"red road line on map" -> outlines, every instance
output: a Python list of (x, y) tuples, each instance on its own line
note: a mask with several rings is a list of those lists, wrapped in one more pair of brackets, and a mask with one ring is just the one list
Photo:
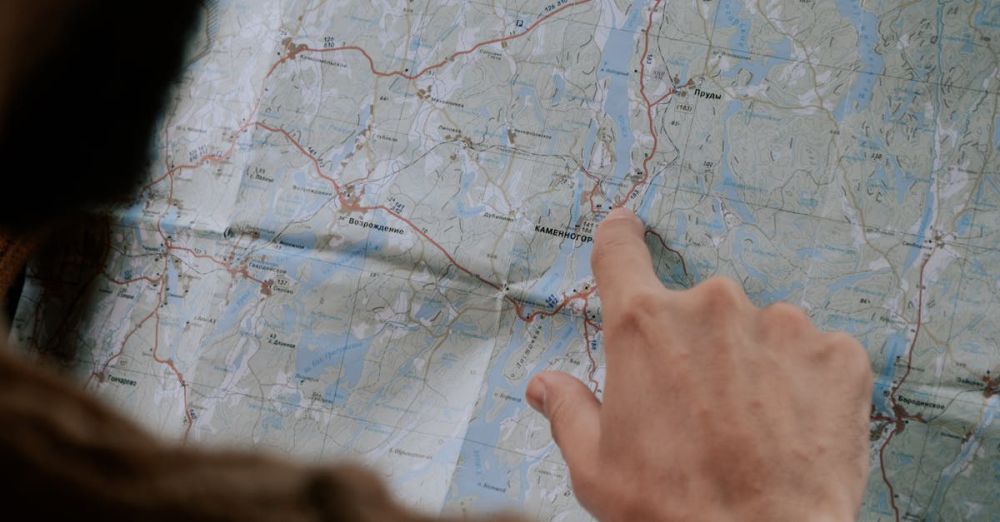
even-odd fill
[[(613, 206), (617, 208), (623, 206), (637, 189), (648, 181), (649, 177), (648, 163), (656, 153), (658, 145), (658, 138), (653, 119), (653, 105), (645, 93), (645, 66), (649, 48), (649, 36), (652, 26), (654, 13), (663, 0), (657, 0), (649, 12), (647, 25), (644, 31), (644, 42), (643, 51), (640, 57), (639, 86), (640, 94), (646, 106), (646, 112), (649, 130), (653, 140), (651, 151), (645, 157), (642, 164), (643, 174), (642, 178), (634, 182), (632, 186), (626, 193), (624, 199), (615, 202)], [(668, 95), (673, 94), (677, 90), (672, 88), (661, 100)]]
[[(330, 182), (343, 209), (353, 212), (365, 213), (375, 210), (383, 211), (406, 225), (429, 243), (444, 256), (454, 266), (461, 271), (498, 291), (502, 291), (504, 287), (498, 283), (490, 280), (466, 267), (457, 261), (451, 253), (413, 221), (382, 205), (363, 206), (354, 201), (349, 200), (343, 193), (345, 189), (331, 177), (322, 172), (318, 159), (313, 155), (286, 130), (260, 122), (256, 122), (259, 128), (282, 135), (288, 141), (303, 155), (309, 159), (318, 176)], [(589, 297), (597, 287), (593, 287), (586, 291), (577, 293), (565, 298), (554, 308), (548, 311), (536, 311), (530, 314), (525, 314), (523, 304), (505, 293), (504, 298), (512, 303), (518, 316), (526, 322), (531, 322), (538, 317), (550, 316), (560, 312), (570, 302), (576, 299)]]
[[(581, 0), (563, 6), (540, 18), (520, 33), (481, 42), (466, 50), (454, 53), (443, 61), (426, 67), (415, 74), (409, 74), (405, 71), (382, 72), (377, 69), (373, 59), (365, 49), (352, 45), (327, 48), (293, 47), (289, 45), (288, 53), (274, 64), (266, 75), (271, 76), (277, 67), (304, 52), (328, 52), (355, 51), (361, 53), (368, 62), (372, 74), (381, 77), (399, 76), (412, 81), (432, 70), (445, 66), (461, 56), (469, 54), (484, 46), (507, 41), (527, 35), (547, 19), (566, 9), (589, 2), (589, 0)], [(441, 245), (412, 221), (382, 205), (372, 206), (363, 206), (346, 198), (340, 185), (331, 177), (323, 173), (318, 160), (288, 132), (280, 128), (257, 122), (257, 127), (282, 134), (297, 149), (310, 160), (317, 175), (331, 183), (342, 207), (351, 211), (366, 212), (373, 210), (381, 210), (403, 222), (445, 256), (451, 264), (464, 273), (497, 290), (502, 290), (502, 285), (489, 280), (461, 264)], [(650, 12), (644, 38), (644, 48), (640, 63), (640, 92), (646, 105), (649, 129), (654, 141), (652, 149), (643, 162), (644, 177), (632, 185), (623, 201), (616, 203), (615, 207), (623, 205), (639, 187), (649, 180), (649, 164), (658, 147), (658, 138), (653, 120), (653, 107), (677, 92), (675, 87), (651, 103), (644, 91), (645, 58), (648, 53), (649, 39), (653, 14), (663, 0), (658, 0)], [(515, 314), (522, 320), (529, 323), (539, 317), (547, 317), (558, 313), (575, 299), (584, 299), (584, 312), (589, 303), (589, 298), (596, 290), (596, 285), (583, 295), (579, 293), (566, 297), (552, 310), (538, 310), (526, 315), (523, 304), (509, 295), (503, 296), (515, 306)], [(592, 382), (596, 365), (590, 352), (588, 322), (585, 316), (584, 330), (588, 356), (591, 361), (589, 376)], [(588, 176), (595, 179), (595, 185), (588, 197), (592, 212), (598, 212), (592, 198), (600, 187), (600, 179), (594, 176), (581, 166), (581, 170)], [(654, 232), (666, 249), (676, 254), (681, 260), (684, 273), (688, 275), (685, 261), (681, 253), (667, 246), (661, 236)], [(685, 86), (693, 84), (690, 80)]]
[[(182, 389), (184, 414), (187, 422), (183, 440), (187, 440), (193, 422), (188, 404), (187, 385), (182, 373), (177, 368), (172, 359), (161, 359), (157, 353), (159, 342), (159, 325), (160, 321), (159, 310), (166, 300), (166, 284), (161, 276), (157, 282), (150, 278), (144, 276), (131, 281), (144, 279), (155, 285), (159, 285), (159, 296), (152, 310), (132, 329), (125, 336), (118, 350), (106, 360), (99, 372), (92, 372), (83, 387), (87, 388), (95, 376), (99, 376), (102, 382), (106, 377), (110, 364), (122, 355), (129, 340), (150, 318), (154, 318), (154, 328), (153, 343), (151, 351), (152, 358), (158, 363), (166, 365), (173, 373)], [(165, 266), (167, 261), (163, 260)]]
[[(98, 376), (103, 380), (110, 364), (123, 354), (126, 345), (130, 338), (151, 318), (156, 315), (161, 304), (159, 299), (153, 310), (151, 311), (139, 321), (134, 328), (127, 332), (119, 349), (104, 363), (100, 372), (94, 372), (91, 376)], [(162, 297), (162, 286), (161, 288), (161, 299)], [(88, 378), (88, 385), (90, 381)]]
[(583, 306), (582, 313), (584, 317), (584, 327), (585, 350), (589, 363), (587, 377), (588, 381), (593, 387), (592, 391), (596, 393), (599, 386), (595, 378), (595, 374), (597, 369), (597, 364), (592, 352), (590, 335), (588, 325), (592, 324), (587, 317), (589, 301), (589, 299), (585, 299)]
[(933, 250), (924, 260), (920, 266), (918, 282), (918, 292), (917, 315), (913, 338), (910, 345), (907, 360), (906, 369), (899, 381), (891, 390), (889, 396), (891, 401), (895, 406), (895, 395), (911, 373), (913, 354), (922, 325), (923, 296), (924, 288), (924, 275), (925, 269), (933, 253)]
[[(265, 76), (269, 77), (277, 67), (303, 52), (330, 52), (352, 50), (360, 52), (368, 61), (372, 73), (378, 76), (399, 76), (413, 80), (431, 71), (452, 62), (455, 58), (469, 54), (484, 46), (509, 41), (529, 34), (543, 22), (567, 9), (590, 2), (592, 0), (580, 0), (564, 5), (539, 18), (520, 33), (496, 38), (480, 42), (467, 50), (455, 52), (443, 61), (426, 67), (414, 75), (408, 75), (403, 71), (381, 72), (376, 69), (372, 58), (363, 48), (356, 46), (348, 46), (319, 49), (304, 47), (290, 49), (289, 53), (274, 63)], [(145, 186), (145, 190), (166, 179), (170, 179), (172, 192), (172, 175), (181, 170), (196, 168), (209, 161), (225, 161), (233, 152), (237, 137), (252, 126), (281, 134), (312, 162), (317, 175), (331, 183), (335, 190), (342, 206), (349, 209), (366, 210), (346, 198), (341, 187), (336, 180), (322, 172), (318, 159), (310, 153), (287, 131), (278, 127), (273, 127), (250, 118), (234, 133), (227, 151), (221, 155), (205, 155), (198, 162), (176, 166)], [(450, 262), (465, 273), (498, 290), (502, 288), (499, 284), (490, 281), (468, 269), (455, 261), (451, 254), (413, 223), (387, 208), (381, 206), (372, 208), (378, 208), (403, 221), (432, 244), (448, 258)], [(171, 245), (171, 249), (187, 251), (196, 257), (206, 258), (228, 268), (228, 263), (216, 259), (211, 256), (196, 254), (193, 250)], [(519, 317), (523, 315), (521, 304), (508, 297), (516, 305)], [(251, 114), (254, 114), (259, 108), (261, 100), (259, 97)], [(166, 246), (168, 240), (160, 228)], [(535, 313), (525, 319), (533, 320)], [(243, 274), (248, 277), (244, 269)]]
[(604, 193), (602, 186), (603, 181), (600, 177), (590, 173), (588, 169), (581, 164), (579, 167), (583, 174), (593, 180), (594, 184), (593, 188), (586, 192), (592, 214), (598, 214), (599, 212), (594, 202), (594, 198), (599, 190), (603, 195)]
[(269, 131), (269, 132), (282, 134), (289, 142), (311, 161), (318, 176), (332, 184), (342, 204), (347, 204), (341, 193), (341, 187), (335, 179), (323, 173), (318, 159), (309, 152), (287, 131), (279, 127), (274, 127), (258, 121), (255, 123), (256, 127)]
[(223, 154), (208, 154), (204, 155), (194, 162), (180, 165), (176, 165), (170, 168), (161, 176), (147, 183), (141, 188), (140, 193), (144, 192), (166, 179), (170, 178), (175, 174), (183, 170), (189, 170), (197, 168), (209, 162), (223, 162), (227, 160), (235, 150), (236, 142), (239, 136), (253, 125), (255, 121), (253, 117), (257, 112), (261, 102), (261, 97), (255, 101), (254, 106), (251, 110), (251, 115), (230, 137), (228, 149)]
[(166, 365), (174, 374), (182, 389), (183, 395), (183, 406), (186, 423), (185, 431), (182, 440), (186, 441), (190, 432), (193, 422), (188, 403), (187, 385), (186, 381), (181, 373), (176, 367), (172, 359), (162, 359), (158, 356), (157, 352), (159, 344), (159, 324), (160, 320), (158, 310), (155, 316), (153, 346), (151, 351), (152, 357), (156, 362)]
[(453, 62), (456, 58), (473, 53), (480, 48), (485, 46), (509, 41), (520, 38), (529, 34), (542, 23), (563, 11), (579, 5), (588, 3), (592, 0), (579, 0), (566, 4), (540, 17), (521, 32), (480, 42), (468, 49), (456, 52), (440, 62), (425, 67), (415, 74), (408, 74), (407, 70), (383, 72), (377, 69), (373, 59), (367, 51), (359, 46), (349, 45), (327, 48), (298, 47), (289, 49), (288, 54), (272, 66), (267, 75), (270, 76), (277, 67), (286, 61), (293, 59), (303, 52), (310, 52), (317, 53), (347, 51), (356, 51), (363, 55), (368, 62), (371, 73), (376, 76), (383, 77), (397, 76), (410, 80), (415, 80), (428, 72), (445, 66)]
[[(872, 413), (872, 419), (894, 424), (893, 429), (879, 448), (879, 459), (881, 476), (889, 491), (889, 498), (896, 522), (900, 520), (899, 509), (895, 501), (895, 490), (886, 472), (884, 457), (884, 451), (895, 435), (904, 431), (907, 420), (917, 420), (921, 422), (926, 422), (921, 414), (913, 415), (908, 413), (903, 406), (896, 402), (896, 395), (912, 371), (912, 361), (918, 337), (922, 327), (923, 294), (925, 287), (924, 281), (925, 269), (933, 254), (933, 250), (923, 260), (920, 267), (918, 281), (918, 292), (917, 315), (913, 338), (909, 346), (904, 374), (892, 388), (888, 396), (895, 417)], [(996, 385), (990, 378), (984, 378), (985, 383), (984, 396), (988, 398), (997, 391), (991, 388)]]
[[(679, 89), (673, 88), (659, 98), (651, 103), (651, 106), (655, 106), (660, 104), (671, 96), (677, 93)], [(681, 88), (691, 87), (694, 84), (693, 79), (689, 79), (688, 82), (681, 86)]]
[[(318, 159), (306, 150), (290, 133), (278, 127), (272, 127), (255, 120), (262, 98), (258, 96), (249, 118), (230, 136), (228, 149), (221, 154), (205, 154), (195, 162), (172, 166), (163, 175), (142, 186), (142, 193), (165, 180), (169, 181), (167, 202), (173, 198), (173, 176), (180, 171), (198, 168), (206, 163), (224, 162), (233, 154), (239, 136), (252, 127), (260, 128), (281, 134), (312, 162), (318, 176), (329, 181), (334, 188), (342, 208), (359, 211), (382, 210), (405, 223), (434, 246), (458, 269), (497, 290), (501, 290), (502, 286), (483, 277), (458, 263), (450, 253), (413, 222), (383, 206), (362, 207), (347, 198), (336, 180), (322, 172)], [(300, 52), (327, 52), (353, 50), (360, 52), (367, 60), (372, 73), (383, 77), (398, 76), (411, 80), (416, 79), (430, 71), (444, 66), (462, 56), (470, 54), (483, 46), (514, 40), (530, 33), (542, 23), (566, 9), (587, 3), (592, 0), (579, 0), (562, 6), (539, 18), (520, 33), (483, 41), (466, 50), (456, 52), (441, 62), (426, 67), (414, 75), (410, 75), (403, 71), (381, 72), (376, 69), (373, 59), (362, 47), (348, 46), (324, 49), (314, 49), (306, 47), (291, 48), (286, 56), (274, 63), (266, 74), (265, 79), (271, 76), (278, 66), (297, 56)], [(182, 388), (187, 425), (184, 436), (186, 440), (193, 424), (188, 404), (187, 385), (182, 373), (177, 369), (172, 359), (162, 359), (157, 355), (159, 322), (159, 307), (164, 303), (166, 285), (161, 278), (160, 295), (155, 308), (127, 333), (119, 349), (104, 364), (100, 373), (102, 378), (112, 362), (122, 355), (129, 339), (153, 316), (156, 322), (153, 351), (154, 360), (167, 366), (174, 374)], [(157, 230), (163, 241), (164, 255), (173, 251), (184, 251), (197, 258), (209, 260), (223, 267), (234, 276), (238, 274), (261, 284), (262, 290), (266, 290), (267, 283), (251, 276), (245, 266), (238, 269), (231, 266), (232, 254), (227, 262), (206, 254), (200, 254), (189, 248), (175, 245), (162, 230), (162, 215), (157, 221)], [(505, 294), (504, 298), (513, 303), (518, 317), (527, 322), (557, 313), (573, 300), (582, 298), (586, 301), (596, 286), (584, 295), (580, 293), (567, 297), (550, 312), (538, 311), (525, 315), (523, 305), (511, 296)], [(123, 285), (134, 281), (119, 281), (107, 276), (109, 280)], [(97, 372), (93, 372), (87, 381), (88, 385)], [(164, 259), (164, 273), (168, 262)]]
[[(633, 196), (639, 188), (647, 183), (650, 179), (649, 164), (657, 151), (659, 141), (654, 122), (654, 107), (658, 105), (682, 89), (693, 85), (693, 79), (689, 79), (687, 83), (679, 87), (673, 86), (665, 93), (654, 101), (650, 101), (645, 91), (645, 74), (646, 58), (649, 54), (649, 37), (653, 23), (653, 16), (663, 0), (657, 0), (649, 12), (647, 25), (644, 31), (644, 44), (642, 54), (640, 58), (639, 81), (639, 92), (646, 106), (646, 114), (649, 131), (653, 140), (653, 144), (649, 153), (645, 155), (642, 165), (642, 178), (634, 182), (626, 193), (624, 198), (613, 203), (613, 208), (624, 206)], [(667, 67), (665, 75), (672, 83), (674, 81)]]
[(894, 513), (895, 519), (898, 522), (900, 519), (899, 511), (895, 501), (895, 491), (890, 481), (887, 476), (884, 459), (884, 450), (891, 440), (896, 430), (890, 433), (879, 449), (879, 457), (880, 469), (882, 478), (888, 489), (890, 504)]
[[(913, 356), (922, 324), (923, 297), (925, 269), (933, 254), (933, 250), (923, 260), (920, 267), (918, 281), (918, 292), (917, 315), (913, 338), (909, 346), (905, 372), (898, 382), (892, 388), (888, 396), (895, 418), (881, 415), (873, 416), (877, 420), (884, 420), (894, 423), (893, 429), (879, 448), (879, 457), (881, 476), (889, 491), (890, 504), (893, 510), (896, 522), (900, 521), (900, 513), (895, 501), (895, 490), (887, 475), (884, 459), (884, 451), (895, 435), (903, 431), (906, 420), (911, 419), (923, 420), (922, 416), (909, 414), (904, 407), (896, 402), (896, 394), (911, 373)], [(896, 364), (893, 360), (891, 364)]]
[(501, 290), (502, 286), (486, 279), (457, 262), (449, 252), (418, 226), (410, 220), (382, 205), (372, 206), (361, 206), (355, 201), (350, 200), (343, 194), (344, 188), (331, 177), (322, 172), (318, 159), (313, 155), (287, 131), (279, 127), (274, 127), (262, 122), (255, 123), (260, 128), (275, 133), (280, 134), (302, 154), (310, 160), (317, 175), (331, 184), (342, 207), (350, 211), (365, 212), (373, 210), (382, 210), (409, 226), (415, 232), (429, 242), (447, 258), (458, 269), (492, 287), (497, 290)]
[(592, 286), (589, 291), (575, 293), (565, 297), (553, 308), (549, 310), (536, 310), (529, 314), (525, 315), (523, 304), (515, 299), (508, 297), (508, 300), (514, 304), (516, 312), (520, 319), (528, 323), (532, 322), (538, 318), (550, 317), (559, 313), (574, 300), (582, 300), (587, 303), (590, 297), (596, 290), (596, 286)]
[[(270, 76), (278, 66), (293, 58), (300, 52), (329, 52), (345, 50), (356, 50), (362, 53), (368, 60), (373, 74), (380, 76), (401, 76), (411, 79), (415, 79), (429, 71), (444, 66), (458, 57), (469, 54), (484, 46), (509, 41), (527, 35), (548, 19), (567, 9), (590, 2), (592, 0), (579, 0), (564, 5), (541, 17), (531, 24), (522, 32), (492, 39), (477, 43), (472, 48), (454, 53), (443, 61), (426, 67), (415, 75), (408, 75), (401, 71), (384, 73), (375, 69), (373, 60), (365, 50), (356, 46), (350, 46), (320, 49), (301, 47), (292, 50), (284, 57), (274, 63), (265, 77)], [(283, 134), (303, 154), (308, 157), (313, 164), (317, 175), (331, 183), (336, 191), (341, 204), (349, 208), (356, 208), (358, 204), (347, 200), (336, 180), (322, 172), (318, 160), (284, 129), (269, 126), (251, 118), (247, 119), (233, 135), (227, 151), (222, 154), (207, 154), (194, 163), (179, 165), (171, 168), (162, 176), (152, 181), (143, 187), (143, 191), (159, 183), (165, 179), (170, 179), (171, 183), (170, 191), (172, 196), (172, 176), (181, 170), (197, 168), (207, 162), (225, 161), (233, 153), (237, 137), (252, 126)], [(455, 266), (495, 288), (500, 290), (500, 286), (487, 280), (454, 262), (454, 258), (417, 226), (386, 208), (381, 208), (407, 222), (415, 230), (441, 250)], [(209, 259), (228, 268), (228, 264), (211, 256), (197, 254), (192, 249), (170, 245), (171, 249), (186, 251), (197, 257)], [(256, 114), (261, 102), (259, 97), (250, 115)], [(158, 221), (157, 225), (166, 246), (167, 239)]]
[(460, 270), (497, 290), (502, 290), (502, 286), (489, 280), (467, 268), (455, 260), (453, 256), (442, 246), (428, 234), (410, 220), (393, 211), (382, 205), (372, 206), (359, 206), (355, 205), (351, 210), (355, 210), (361, 212), (366, 212), (372, 210), (380, 210), (384, 211), (398, 220), (404, 223), (430, 243), (446, 257), (450, 263)]
[[(430, 243), (447, 258), (452, 265), (483, 283), (499, 291), (503, 291), (503, 285), (492, 281), (474, 272), (461, 264), (440, 244), (409, 219), (381, 205), (375, 206), (353, 206), (351, 210), (362, 212), (373, 210), (382, 210), (408, 226)], [(587, 299), (597, 288), (591, 286), (588, 290), (575, 293), (566, 297), (551, 310), (537, 310), (529, 314), (524, 314), (524, 307), (522, 303), (508, 294), (504, 293), (504, 298), (514, 305), (516, 315), (525, 322), (530, 323), (539, 317), (547, 317), (557, 314), (571, 302), (577, 299)]]
[[(164, 254), (170, 254), (176, 251), (185, 252), (195, 258), (208, 260), (222, 267), (233, 276), (240, 275), (261, 285), (265, 284), (265, 282), (250, 275), (245, 266), (237, 268), (232, 266), (231, 261), (233, 257), (232, 253), (229, 260), (222, 260), (208, 254), (197, 253), (194, 249), (173, 244), (172, 238), (163, 231), (162, 224), (162, 215), (156, 222), (157, 231), (163, 242)], [(174, 187), (173, 183), (174, 179), (172, 175), (168, 177), (169, 184), (167, 198), (168, 202), (173, 199), (173, 195)], [(232, 152), (235, 144), (235, 138), (233, 143), (228, 151), (222, 157), (210, 155), (204, 157), (219, 158), (220, 161), (225, 161)], [(236, 134), (242, 133), (245, 129), (250, 127), (253, 123), (246, 123)], [(163, 273), (166, 273), (167, 266), (165, 262)]]
[[(105, 376), (111, 363), (122, 355), (129, 340), (151, 317), (155, 320), (155, 332), (153, 341), (152, 356), (156, 362), (167, 366), (175, 376), (182, 389), (184, 412), (187, 423), (183, 439), (187, 439), (193, 424), (188, 403), (187, 385), (182, 373), (178, 370), (172, 359), (160, 359), (156, 352), (159, 340), (159, 309), (166, 300), (166, 285), (162, 275), (156, 279), (146, 276), (142, 276), (128, 280), (118, 280), (105, 273), (110, 281), (119, 284), (128, 284), (140, 280), (160, 285), (160, 295), (153, 310), (148, 314), (131, 330), (125, 336), (118, 350), (107, 359), (99, 372), (92, 372), (85, 383), (85, 387), (89, 386), (95, 376), (99, 376), (102, 381)], [(235, 150), (236, 141), (240, 135), (252, 126), (254, 122), (252, 118), (248, 118), (232, 136), (227, 150), (222, 154), (206, 154), (193, 163), (178, 165), (167, 170), (164, 175), (148, 183), (142, 189), (141, 193), (165, 180), (169, 181), (167, 199), (168, 203), (173, 197), (173, 176), (182, 170), (193, 169), (210, 162), (225, 162)], [(168, 262), (166, 256), (176, 251), (185, 252), (196, 258), (209, 260), (223, 267), (233, 276), (238, 274), (259, 284), (264, 287), (266, 283), (250, 275), (245, 266), (236, 269), (230, 263), (206, 254), (201, 254), (188, 247), (174, 245), (162, 229), (162, 216), (157, 219), (156, 227), (163, 243), (164, 265), (161, 274), (166, 274)], [(260, 103), (259, 98), (253, 109), (255, 113)]]

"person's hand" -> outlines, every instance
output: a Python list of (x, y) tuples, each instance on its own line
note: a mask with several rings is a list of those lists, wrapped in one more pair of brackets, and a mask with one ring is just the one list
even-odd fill
[(535, 376), (526, 390), (527, 401), (550, 421), (553, 436), (568, 465), (574, 490), (580, 503), (601, 521), (728, 520), (851, 520), (857, 515), (868, 471), (868, 418), (873, 377), (864, 349), (846, 333), (820, 333), (799, 308), (781, 303), (758, 310), (737, 284), (725, 278), (712, 278), (687, 291), (671, 291), (661, 285), (654, 272), (641, 221), (627, 209), (613, 211), (598, 227), (592, 263), (603, 308), (603, 326), (607, 373), (602, 403), (582, 382), (564, 373), (546, 372)]

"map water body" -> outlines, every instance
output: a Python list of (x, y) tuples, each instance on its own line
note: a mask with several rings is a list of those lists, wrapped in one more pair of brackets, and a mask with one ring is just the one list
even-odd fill
[(24, 345), (74, 344), (80, 382), (160, 434), (189, 443), (248, 446), (310, 460), (355, 458), (374, 466), (406, 501), (432, 512), (514, 507), (542, 520), (585, 520), (545, 421), (522, 400), (529, 376), (547, 368), (571, 372), (601, 394), (603, 367), (600, 298), (588, 266), (594, 228), (612, 207), (626, 204), (644, 218), (658, 272), (667, 286), (684, 288), (716, 274), (735, 278), (759, 306), (785, 299), (804, 308), (819, 328), (848, 331), (866, 346), (876, 377), (871, 418), (871, 474), (861, 512), (862, 520), (1000, 520), (1000, 197), (998, 92), (1000, 3), (989, 0), (894, 2), (881, 1), (449, 0), (324, 1), (220, 0), (208, 4), (186, 71), (158, 130), (151, 172), (137, 200), (92, 234), (108, 247), (95, 269), (83, 269), (76, 258), (57, 259), (58, 278), (37, 265), (30, 272), (13, 331)]

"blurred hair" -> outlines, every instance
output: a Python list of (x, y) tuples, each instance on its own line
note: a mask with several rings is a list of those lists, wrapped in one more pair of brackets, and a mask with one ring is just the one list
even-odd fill
[(62, 219), (93, 208), (126, 201), (135, 193), (148, 170), (151, 153), (151, 135), (167, 101), (171, 85), (181, 70), (187, 41), (199, 13), (200, 0), (132, 2), (121, 0), (91, 0), (74, 7), (64, 24), (56, 24), (55, 42), (20, 74), (7, 101), (5, 122), (0, 127), (0, 156), (4, 162), (3, 191), (6, 197), (0, 207), (0, 225), (22, 230)]

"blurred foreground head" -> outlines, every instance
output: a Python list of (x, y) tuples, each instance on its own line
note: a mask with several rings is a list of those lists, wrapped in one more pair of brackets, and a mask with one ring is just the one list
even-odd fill
[(140, 2), (117, 0), (1, 0), (0, 5), (0, 157), (2, 161), (0, 227), (21, 231), (70, 217), (82, 211), (125, 200), (134, 194), (148, 166), (152, 130), (165, 106), (170, 87), (181, 69), (187, 38), (199, 13), (200, 0), (181, 0)]

